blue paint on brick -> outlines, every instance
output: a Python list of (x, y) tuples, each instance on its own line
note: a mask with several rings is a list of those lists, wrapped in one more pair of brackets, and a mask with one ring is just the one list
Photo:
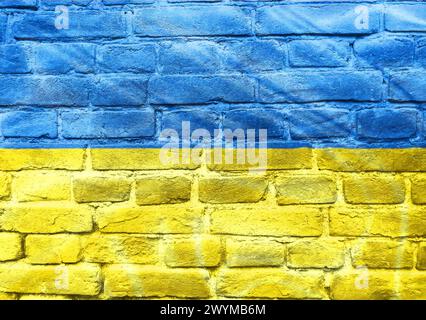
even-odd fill
[(426, 101), (426, 78), (424, 69), (417, 69), (419, 70), (397, 71), (391, 73), (390, 79), (390, 83), (389, 96), (392, 100), (401, 101)]
[(252, 129), (258, 130), (266, 128), (268, 137), (281, 139), (286, 138), (286, 127), (284, 119), (284, 115), (282, 112), (275, 110), (235, 110), (226, 113), (224, 117), (223, 128), (232, 130), (241, 129), (245, 130)]
[(132, 110), (128, 111), (94, 111), (90, 112), (84, 111), (79, 111), (65, 112), (61, 115), (62, 123), (62, 134), (64, 138), (75, 139), (79, 139), (83, 138), (90, 139), (113, 138), (136, 138), (149, 137), (155, 135), (155, 116), (153, 110)]
[(294, 110), (289, 112), (290, 134), (295, 140), (311, 139), (319, 139), (323, 138), (327, 139), (332, 138), (343, 138), (349, 136), (351, 129), (351, 124), (349, 118), (349, 112), (336, 109), (325, 109), (321, 110), (311, 109), (305, 110)]
[(183, 122), (189, 122), (191, 132), (192, 131), (198, 129), (204, 129), (208, 131), (212, 137), (215, 129), (219, 129), (220, 118), (219, 114), (213, 112), (208, 110), (198, 111), (183, 111), (165, 112), (163, 115), (163, 124), (162, 129), (164, 130), (168, 129), (175, 130), (180, 135), (182, 135), (182, 130)]
[(414, 43), (412, 39), (399, 37), (379, 37), (375, 36), (357, 40), (354, 45), (354, 49), (358, 64), (362, 67), (407, 67), (412, 65), (414, 60)]
[(342, 101), (354, 100), (359, 101), (379, 101), (382, 97), (382, 73), (371, 71), (360, 72), (332, 71), (321, 72), (308, 70), (310, 71), (289, 72), (266, 75), (259, 76), (259, 97), (262, 102), (270, 103), (277, 102), (302, 102), (325, 101), (341, 100)]
[(325, 39), (321, 39), (317, 40), (294, 40), (289, 43), (289, 57), (290, 65), (296, 67), (340, 67), (347, 66), (350, 58), (350, 47), (348, 41)]
[(34, 112), (16, 111), (14, 112), (8, 112), (0, 115), (1, 123), (1, 130), (3, 137), (24, 138), (57, 138), (57, 116), (55, 111), (42, 111)]
[(360, 111), (357, 116), (357, 131), (360, 138), (371, 139), (398, 139), (411, 138), (415, 136), (417, 131), (417, 112), (414, 110), (393, 110), (376, 109), (372, 110), (368, 110)]
[(147, 78), (138, 76), (112, 76), (110, 77), (103, 77), (98, 80), (92, 93), (91, 101), (94, 105), (105, 106), (133, 106), (142, 105), (145, 103), (147, 95)]
[(0, 73), (9, 74), (13, 74), (26, 73), (30, 72), (29, 55), (24, 47), (19, 45), (0, 45)]
[(73, 71), (77, 73), (93, 73), (95, 69), (95, 46), (90, 44), (42, 44), (34, 47), (34, 65), (35, 69), (38, 73), (55, 74), (61, 74)]
[[(161, 128), (173, 128), (179, 131), (183, 121), (190, 121), (192, 129), (203, 128), (213, 133), (215, 128), (268, 130), (268, 146), (272, 148), (321, 147), (379, 148), (426, 147), (425, 109), (426, 95), (426, 4), (421, 1), (380, 1), (344, 0), (340, 3), (309, 1), (130, 0), (4, 0), (0, 4), (0, 89), (1, 147), (139, 147), (161, 147), (163, 142), (158, 139)], [(70, 6), (70, 28), (60, 30), (55, 27), (56, 5)]]

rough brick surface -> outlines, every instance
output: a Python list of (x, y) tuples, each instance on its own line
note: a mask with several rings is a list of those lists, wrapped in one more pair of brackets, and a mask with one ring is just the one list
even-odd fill
[[(0, 0), (0, 300), (117, 299), (263, 299), (426, 299), (426, 5), (425, 1), (338, 0), (245, 1), (223, 0)], [(247, 141), (250, 135), (260, 138), (260, 129), (267, 129), (267, 149)], [(207, 148), (213, 137), (215, 149)], [(173, 146), (169, 151), (162, 148), (167, 143)]]

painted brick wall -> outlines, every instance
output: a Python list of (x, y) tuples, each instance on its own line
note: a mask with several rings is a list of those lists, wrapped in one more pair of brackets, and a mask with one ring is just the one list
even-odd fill
[[(421, 1), (279, 1), (187, 0), (1, 0), (0, 11), (0, 299), (121, 298), (207, 298), (384, 299), (426, 299), (426, 114), (426, 4)], [(268, 166), (265, 174), (248, 174), (248, 165), (193, 163), (167, 166), (159, 162), (160, 132), (168, 128), (180, 130), (182, 121), (210, 130), (217, 128), (268, 128)], [(69, 28), (59, 29), (54, 24), (63, 12), (54, 12), (59, 4), (69, 9)]]

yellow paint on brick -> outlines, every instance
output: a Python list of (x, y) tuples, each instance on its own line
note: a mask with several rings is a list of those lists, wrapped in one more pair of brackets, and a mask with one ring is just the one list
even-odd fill
[(22, 238), (20, 234), (14, 233), (10, 233), (0, 232), (0, 261), (6, 261), (15, 260), (21, 257), (22, 253)]
[(28, 262), (34, 264), (50, 264), (71, 263), (75, 263), (81, 261), (81, 245), (80, 236), (68, 234), (59, 234), (57, 235), (27, 235), (25, 242), (25, 249)]
[(359, 269), (354, 271), (343, 273), (338, 273), (332, 276), (331, 287), (331, 298), (343, 300), (353, 299), (366, 300), (377, 299), (381, 300), (386, 299), (417, 299), (422, 300), (426, 298), (426, 275), (420, 272), (400, 271), (376, 270)]
[[(99, 299), (110, 298), (246, 298), (345, 299), (359, 298), (426, 299), (426, 208), (425, 191), (426, 149), (353, 149), (267, 149), (268, 166), (266, 171), (250, 171), (259, 164), (210, 164), (204, 149), (203, 163), (167, 164), (160, 162), (160, 149), (104, 149), (0, 150), (0, 299), (57, 299), (93, 296)], [(364, 271), (369, 273), (367, 289), (359, 290), (356, 286), (362, 283)]]
[(4, 212), (0, 216), (0, 229), (8, 231), (15, 231), (25, 233), (41, 233), (82, 232), (87, 232), (92, 231), (92, 211), (89, 207), (72, 205), (71, 203), (62, 203), (52, 204), (38, 203), (29, 205), (15, 205), (0, 209)]
[(344, 191), (346, 202), (353, 204), (399, 204), (404, 202), (405, 196), (405, 186), (403, 178), (394, 176), (354, 176), (344, 179)]
[(0, 291), (7, 292), (45, 294), (55, 294), (76, 295), (95, 296), (100, 292), (100, 267), (92, 264), (81, 264), (62, 266), (52, 266), (30, 265), (19, 262), (20, 263), (10, 263), (0, 264)]
[(149, 264), (155, 264), (158, 260), (158, 239), (156, 238), (137, 235), (119, 234), (115, 235), (101, 234), (94, 234), (83, 238), (83, 254), (85, 262), (104, 263), (126, 263)]
[(1, 172), (0, 173), (0, 200), (8, 200), (10, 199), (11, 189), (11, 175), (7, 173)]
[(150, 266), (144, 267), (136, 265), (112, 265), (105, 268), (105, 292), (108, 296), (115, 297), (169, 297), (192, 298), (196, 297), (201, 298), (207, 298), (212, 294), (209, 285), (209, 275), (206, 270), (198, 269), (170, 269)]
[(19, 300), (28, 300), (32, 301), (49, 300), (72, 300), (72, 299), (66, 296), (54, 295), (32, 295), (28, 294), (30, 295), (22, 295)]
[(277, 198), (278, 203), (283, 205), (292, 204), (327, 204), (334, 203), (337, 198), (337, 192), (336, 181), (331, 177), (318, 175), (314, 176), (304, 175), (289, 175), (281, 177), (276, 180)]
[(226, 263), (228, 267), (255, 267), (280, 266), (284, 264), (285, 254), (285, 245), (277, 241), (252, 238), (246, 239), (239, 239), (231, 238), (226, 241)]
[(222, 251), (220, 237), (202, 236), (198, 236), (189, 239), (175, 238), (166, 240), (165, 259), (166, 264), (170, 267), (215, 267), (220, 264)]
[(411, 193), (413, 203), (421, 205), (422, 204), (426, 204), (426, 175), (422, 174), (423, 175), (417, 175), (411, 180), (412, 184), (411, 188), (412, 192), (412, 195)]
[(202, 222), (202, 215), (203, 211), (201, 209), (176, 206), (148, 206), (146, 207), (112, 207), (99, 210), (98, 223), (101, 232), (147, 233), (172, 234), (179, 233), (197, 233), (201, 232)]
[(13, 294), (4, 293), (0, 292), (0, 301), (13, 300), (17, 300), (17, 295)]
[(184, 177), (168, 177), (154, 176), (152, 177), (144, 177), (136, 180), (136, 201), (138, 205), (161, 204), (169, 204), (186, 202), (190, 199), (191, 193), (191, 180)]
[(417, 261), (417, 269), (422, 270), (426, 270), (426, 243), (424, 242), (419, 245)]
[(424, 210), (412, 207), (408, 209), (404, 207), (398, 208), (388, 208), (372, 207), (367, 209), (363, 208), (340, 208), (332, 209), (330, 213), (330, 234), (333, 236), (362, 236), (366, 237), (373, 236), (396, 237), (426, 237), (426, 222)]
[(369, 268), (396, 269), (401, 268), (410, 269), (413, 267), (414, 245), (405, 241), (377, 240), (360, 240), (358, 244), (356, 241), (351, 249), (352, 260), (354, 267), (359, 267), (364, 266)]
[(25, 169), (54, 169), (77, 170), (83, 169), (85, 149), (0, 149), (0, 170), (9, 171), (15, 171)]
[(93, 176), (80, 176), (73, 179), (73, 191), (75, 200), (79, 203), (100, 202), (118, 202), (127, 200), (129, 198), (131, 185), (130, 181), (125, 177), (94, 176)]
[(267, 207), (253, 208), (247, 209), (226, 209), (214, 211), (211, 216), (211, 232), (217, 234), (224, 234), (270, 236), (321, 236), (323, 229), (323, 209), (312, 207), (303, 208), (301, 207), (285, 207), (272, 209)]
[(322, 240), (312, 241), (304, 240), (288, 244), (288, 258), (287, 265), (291, 268), (322, 268), (337, 269), (343, 266), (344, 263), (345, 251), (344, 243), (336, 240)]
[(325, 297), (324, 282), (322, 273), (313, 271), (305, 272), (299, 272), (273, 268), (239, 268), (241, 269), (234, 268), (230, 269), (225, 269), (218, 274), (217, 282), (218, 294), (226, 297), (245, 298), (277, 298), (300, 299), (320, 299)]
[(211, 203), (240, 203), (259, 202), (264, 196), (268, 183), (264, 178), (252, 177), (239, 177), (206, 178), (200, 179), (199, 184), (199, 193), (200, 201)]
[(71, 176), (67, 173), (51, 171), (52, 172), (42, 172), (27, 171), (18, 173), (15, 177), (13, 190), (14, 189), (18, 201), (35, 201), (58, 200), (69, 200), (71, 196)]

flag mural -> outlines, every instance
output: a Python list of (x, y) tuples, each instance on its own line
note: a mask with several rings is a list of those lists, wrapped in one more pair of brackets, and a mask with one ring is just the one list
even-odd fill
[(411, 1), (280, 1), (32, 0), (2, 0), (0, 10), (0, 299), (158, 299), (162, 298), (199, 299), (258, 298), (273, 299), (426, 299), (426, 3)]

